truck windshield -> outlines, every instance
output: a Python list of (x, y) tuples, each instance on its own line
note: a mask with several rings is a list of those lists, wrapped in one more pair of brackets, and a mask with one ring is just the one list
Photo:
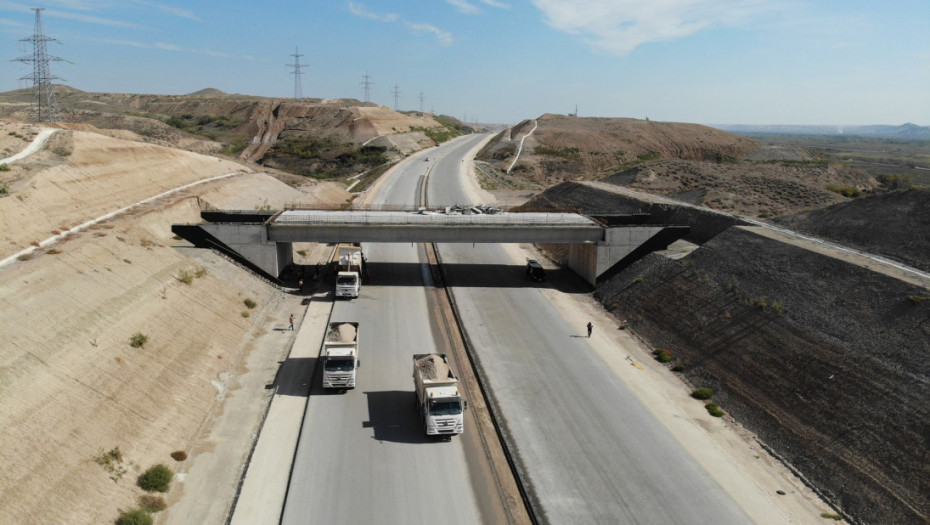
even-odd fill
[(357, 281), (357, 276), (342, 276), (337, 278), (337, 285), (354, 285)]
[(350, 371), (354, 369), (354, 361), (351, 359), (331, 359), (326, 359), (325, 366), (325, 371)]
[(429, 411), (431, 415), (457, 415), (462, 413), (461, 403), (460, 400), (430, 400), (430, 409)]

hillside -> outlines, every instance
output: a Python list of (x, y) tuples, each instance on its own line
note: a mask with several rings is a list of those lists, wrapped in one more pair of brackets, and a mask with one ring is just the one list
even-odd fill
[[(930, 416), (925, 400), (930, 397), (930, 281), (849, 253), (755, 227), (740, 226), (740, 220), (701, 209), (635, 198), (614, 184), (585, 182), (565, 183), (547, 190), (526, 204), (528, 208), (571, 208), (587, 213), (651, 213), (653, 223), (692, 226), (688, 239), (701, 246), (678, 260), (655, 253), (605, 277), (593, 294), (615, 316), (654, 348), (667, 349), (691, 385), (714, 389), (714, 401), (746, 427), (855, 523), (925, 523), (930, 513), (930, 464), (927, 460), (927, 440)], [(920, 230), (922, 214), (904, 213), (920, 201), (913, 193), (897, 192), (838, 206), (836, 212), (812, 213), (806, 220), (811, 228), (855, 228), (851, 218), (873, 206), (889, 208), (892, 219), (881, 227), (867, 228), (875, 245), (895, 245), (897, 240)], [(845, 215), (846, 223), (832, 222)]]
[[(867, 173), (801, 147), (767, 145), (717, 129), (694, 124), (656, 122), (631, 119), (579, 118), (545, 114), (535, 121), (526, 121), (499, 135), (479, 155), (499, 181), (508, 177), (503, 173), (513, 165), (510, 175), (547, 187), (566, 181), (601, 180), (731, 213), (763, 218), (817, 208), (849, 200), (837, 190), (868, 191), (879, 183)], [(515, 165), (514, 159), (520, 143), (525, 137), (524, 148)]]
[(545, 114), (537, 119), (525, 121), (499, 134), (477, 157), (502, 170), (507, 170), (513, 161), (521, 140), (525, 138), (524, 149), (513, 171), (530, 180), (547, 184), (553, 184), (567, 180), (591, 180), (645, 161), (668, 158), (697, 160), (744, 156), (758, 147), (752, 140), (708, 127), (695, 124), (657, 122), (623, 118), (581, 118), (550, 114)]
[[(272, 379), (288, 348), (290, 335), (276, 329), (285, 327), (289, 313), (299, 312), (301, 297), (285, 293), (210, 251), (189, 249), (170, 232), (172, 222), (197, 222), (203, 207), (236, 209), (343, 201), (348, 196), (337, 184), (308, 181), (299, 189), (230, 161), (81, 130), (57, 132), (48, 149), (13, 164), (0, 177), (7, 189), (0, 197), (0, 260), (63, 230), (171, 189), (226, 174), (231, 177), (187, 188), (91, 226), (0, 269), (0, 304), (4, 345), (0, 345), (0, 446), (5, 451), (0, 486), (0, 512), (4, 523), (112, 523), (120, 512), (138, 505), (137, 475), (155, 463), (164, 463), (180, 474), (167, 498), (173, 504), (190, 483), (207, 502), (187, 520), (192, 523), (222, 522), (268, 397), (236, 394), (238, 387), (259, 393)], [(191, 461), (177, 462), (168, 454), (181, 450), (204, 464), (220, 444), (236, 451), (223, 457), (222, 472), (190, 472)], [(2, 122), (4, 149), (18, 150), (37, 129), (29, 124)], [(236, 416), (236, 435), (213, 435), (225, 413)], [(130, 344), (133, 334), (144, 334), (148, 340), (136, 348)], [(223, 482), (202, 476), (216, 473)]]
[(778, 218), (774, 222), (787, 227), (897, 260), (930, 272), (930, 235), (914, 233), (930, 231), (930, 189), (912, 190), (884, 193), (824, 208)]
[[(111, 130), (123, 137), (201, 153), (220, 154), (246, 162), (314, 178), (343, 178), (387, 166), (409, 152), (421, 149), (472, 129), (452, 118), (427, 114), (397, 112), (385, 107), (352, 99), (279, 99), (227, 94), (215, 89), (206, 89), (187, 95), (162, 95), (89, 93), (65, 86), (55, 86), (64, 121), (70, 124), (88, 124), (97, 129)], [(26, 122), (32, 90), (18, 90), (0, 94), (0, 117)]]

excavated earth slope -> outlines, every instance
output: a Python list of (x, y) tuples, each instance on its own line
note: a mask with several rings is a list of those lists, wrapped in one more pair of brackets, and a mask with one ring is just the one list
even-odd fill
[(696, 226), (690, 237), (703, 246), (678, 262), (653, 253), (614, 276), (596, 290), (595, 297), (654, 347), (667, 348), (693, 385), (715, 389), (714, 401), (748, 428), (848, 516), (861, 523), (926, 523), (930, 515), (930, 384), (930, 299), (930, 282), (850, 253), (832, 250), (756, 227), (737, 226), (738, 221), (702, 225), (702, 218), (715, 216), (696, 209), (673, 211), (674, 205), (641, 202), (592, 183), (556, 186), (527, 204), (568, 205), (589, 213), (654, 211), (662, 217), (656, 221)]
[[(11, 171), (0, 173), (0, 181), (14, 180), (7, 195), (0, 197), (1, 259), (36, 241), (50, 237), (56, 228), (76, 225), (174, 187), (228, 171), (239, 174), (172, 194), (98, 224), (0, 268), (0, 306), (3, 342), (0, 346), (0, 449), (4, 450), (0, 481), (0, 514), (2, 523), (113, 523), (120, 511), (137, 506), (136, 476), (153, 464), (164, 463), (180, 474), (167, 498), (172, 504), (190, 482), (201, 494), (209, 487), (221, 487), (212, 503), (223, 516), (234, 493), (232, 483), (182, 476), (217, 444), (205, 440), (222, 404), (237, 386), (248, 357), (267, 344), (271, 364), (282, 358), (289, 346), (276, 327), (286, 327), (287, 314), (301, 302), (223, 259), (198, 250), (189, 251), (170, 232), (171, 223), (198, 222), (200, 209), (211, 206), (228, 209), (340, 200), (347, 194), (328, 184), (308, 185), (302, 192), (263, 174), (248, 173), (238, 164), (186, 152), (84, 132), (63, 132), (58, 147), (72, 148), (66, 157), (45, 150), (11, 166)], [(257, 430), (266, 398), (254, 396), (249, 414), (241, 413), (243, 437)], [(247, 446), (243, 444), (241, 453), (226, 463), (234, 470), (244, 464)], [(29, 125), (3, 123), (5, 128), (25, 136), (31, 133)], [(188, 452), (188, 461), (178, 464), (168, 455), (177, 449)], [(148, 338), (139, 348), (129, 344), (136, 332)], [(218, 523), (215, 519), (191, 517), (189, 523)]]
[(840, 204), (826, 208), (775, 219), (774, 222), (787, 227), (853, 246), (868, 252), (883, 255), (930, 272), (930, 199), (930, 189), (911, 190), (881, 194)]

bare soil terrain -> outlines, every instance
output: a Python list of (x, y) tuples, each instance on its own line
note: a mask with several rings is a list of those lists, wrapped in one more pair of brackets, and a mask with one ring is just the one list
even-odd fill
[[(502, 180), (504, 186), (518, 186), (506, 180), (514, 176), (527, 180), (529, 187), (537, 183), (547, 188), (562, 182), (600, 180), (743, 216), (765, 218), (819, 208), (848, 200), (838, 189), (866, 192), (880, 184), (866, 172), (824, 155), (794, 144), (765, 144), (720, 130), (694, 124), (658, 122), (628, 119), (579, 118), (545, 114), (534, 121), (526, 121), (502, 133), (478, 155), (488, 166), (489, 178)], [(520, 141), (525, 138), (524, 150), (513, 164)], [(510, 175), (503, 173), (513, 165)]]
[[(2, 258), (54, 233), (181, 185), (220, 173), (241, 172), (236, 176), (175, 193), (83, 230), (0, 269), (4, 345), (0, 349), (0, 413), (4, 414), (0, 437), (5, 459), (0, 474), (0, 513), (8, 523), (107, 523), (138, 503), (137, 475), (159, 462), (184, 474), (209, 447), (202, 439), (241, 375), (249, 371), (243, 366), (263, 334), (284, 326), (294, 304), (276, 288), (221, 258), (194, 259), (186, 255), (170, 232), (172, 222), (198, 222), (201, 207), (244, 208), (300, 202), (308, 204), (345, 198), (345, 192), (330, 184), (310, 184), (302, 191), (224, 160), (83, 131), (59, 131), (61, 145), (71, 150), (64, 156), (46, 151), (17, 163), (0, 176), (12, 189), (0, 198), (0, 222), (3, 231)], [(266, 398), (246, 399), (241, 429), (256, 431)], [(29, 124), (4, 123), (4, 128), (28, 136), (34, 129)], [(287, 340), (267, 350), (272, 363), (287, 351)], [(228, 459), (233, 464), (243, 464), (247, 449), (237, 449)], [(190, 459), (178, 463), (168, 454), (185, 450)], [(177, 477), (171, 499), (182, 494), (183, 476)], [(204, 490), (212, 485), (206, 480), (197, 480)], [(218, 504), (228, 507), (229, 495)]]

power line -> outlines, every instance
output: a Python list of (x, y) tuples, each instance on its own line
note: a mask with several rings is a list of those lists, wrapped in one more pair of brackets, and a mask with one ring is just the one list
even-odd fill
[(394, 110), (397, 111), (399, 105), (398, 100), (401, 93), (399, 89), (399, 85), (395, 84), (394, 88), (392, 92), (392, 93), (394, 97)]
[(30, 42), (33, 46), (33, 56), (24, 56), (14, 60), (33, 63), (33, 74), (21, 77), (21, 80), (33, 80), (33, 101), (30, 119), (37, 122), (61, 122), (62, 118), (52, 84), (52, 80), (64, 80), (59, 77), (51, 75), (49, 63), (53, 61), (65, 61), (61, 58), (56, 56), (49, 56), (47, 50), (47, 43), (59, 41), (45, 35), (41, 17), (42, 8), (31, 8), (36, 12), (34, 32), (32, 36), (19, 40), (23, 42)]
[(422, 90), (419, 94), (419, 111), (422, 115), (423, 111), (423, 103), (425, 99), (424, 94), (423, 96)]
[(295, 45), (295, 53), (289, 56), (295, 57), (295, 62), (292, 64), (286, 64), (287, 67), (291, 67), (295, 69), (290, 74), (294, 75), (294, 98), (298, 100), (302, 99), (302, 86), (301, 77), (304, 73), (301, 69), (308, 66), (304, 64), (300, 64), (300, 57), (305, 55), (300, 54), (298, 49)]
[(361, 83), (364, 89), (364, 102), (370, 102), (370, 88), (374, 83), (370, 81), (370, 77), (366, 71), (362, 78), (364, 79)]

